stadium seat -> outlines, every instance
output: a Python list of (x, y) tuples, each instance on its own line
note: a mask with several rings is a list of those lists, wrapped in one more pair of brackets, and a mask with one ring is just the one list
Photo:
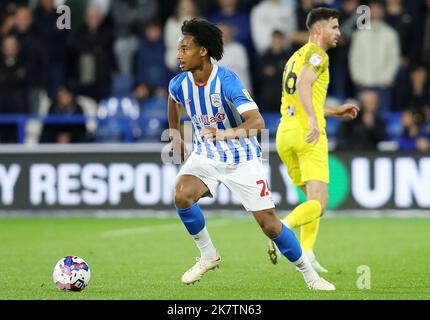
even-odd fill
[(147, 116), (162, 116), (166, 117), (167, 107), (167, 98), (163, 97), (161, 98), (151, 98), (143, 102), (141, 106), (141, 114)]
[(343, 121), (337, 118), (330, 117), (326, 117), (326, 131), (327, 135), (329, 138), (336, 137), (338, 134), (338, 132)]
[(139, 105), (137, 101), (130, 97), (111, 97), (101, 101), (98, 107), (97, 112), (98, 122), (95, 134), (95, 140), (98, 142), (134, 142), (140, 135), (139, 120), (140, 112)]
[(168, 122), (165, 116), (160, 117), (154, 116), (142, 116), (140, 119), (140, 126), (141, 134), (138, 140), (141, 142), (161, 142), (161, 136), (164, 130), (168, 128)]
[(396, 140), (396, 138), (400, 136), (402, 132), (402, 126), (401, 122), (402, 112), (381, 112), (382, 119), (383, 118), (386, 122), (386, 129), (389, 140)]
[(133, 90), (134, 80), (133, 76), (129, 75), (117, 75), (113, 77), (112, 82), (112, 95), (115, 96), (128, 96), (132, 94)]

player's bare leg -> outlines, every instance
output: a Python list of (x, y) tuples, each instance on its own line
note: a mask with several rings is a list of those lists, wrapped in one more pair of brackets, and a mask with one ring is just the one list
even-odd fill
[(205, 221), (197, 202), (200, 198), (208, 194), (209, 190), (205, 184), (197, 177), (190, 175), (182, 175), (177, 178), (175, 187), (174, 200), (177, 211), (189, 233), (193, 238), (201, 254), (194, 266), (185, 272), (182, 277), (182, 282), (186, 284), (190, 284), (200, 280), (205, 273), (218, 267), (221, 261), (221, 258), (218, 251), (214, 246), (205, 225)]
[(308, 260), (306, 255), (303, 255), (299, 242), (294, 233), (290, 229), (283, 225), (277, 216), (274, 209), (267, 209), (261, 211), (253, 212), (254, 217), (259, 224), (262, 230), (276, 245), (287, 259), (295, 265), (302, 274), (309, 289), (314, 290), (325, 290), (323, 291), (335, 290), (335, 286), (319, 276)]

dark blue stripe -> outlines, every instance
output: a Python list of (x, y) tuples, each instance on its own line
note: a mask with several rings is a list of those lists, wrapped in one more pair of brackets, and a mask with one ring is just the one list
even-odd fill
[(188, 76), (187, 78), (188, 86), (188, 99), (190, 99), (190, 110), (191, 114), (190, 117), (193, 117), (196, 113), (195, 105), (194, 103), (193, 88), (193, 84), (190, 80)]
[[(237, 127), (237, 124), (231, 109), (227, 101), (223, 95), (221, 95), (224, 108), (225, 111), (227, 115), (227, 117), (229, 121), (230, 127), (233, 128)], [(234, 153), (234, 161), (235, 163), (239, 163), (239, 153), (235, 146), (233, 145), (231, 141), (228, 140), (227, 142), (230, 150)]]
[(261, 149), (260, 145), (259, 145), (256, 137), (254, 136), (249, 138), (251, 139), (250, 140), (257, 154), (257, 158), (259, 158), (261, 154)]
[[(193, 84), (187, 74), (188, 93), (188, 98), (190, 101), (190, 117), (192, 120), (192, 118), (196, 113), (194, 101), (193, 90)], [(196, 153), (199, 154), (203, 153), (202, 152), (202, 149), (201, 144), (197, 139), (197, 149)], [(193, 123), (194, 128), (195, 128), (194, 132), (195, 136), (199, 134), (199, 132), (195, 127)]]
[(231, 128), (237, 127), (237, 124), (233, 114), (227, 101), (223, 95), (221, 94), (223, 106), (224, 106), (224, 109), (227, 115), (227, 117), (230, 123)]
[(229, 148), (234, 154), (234, 161), (235, 163), (239, 163), (240, 158), (239, 151), (236, 149), (231, 140), (227, 140), (227, 145), (228, 143)]
[[(220, 142), (216, 140), (216, 145), (217, 151), (222, 161), (225, 162), (227, 161), (227, 157), (226, 153), (223, 149)], [(212, 81), (210, 90), (209, 94), (211, 95), (216, 93), (215, 89), (216, 89), (217, 76), (215, 76)], [(217, 108), (212, 104), (212, 100), (210, 96), (212, 112), (214, 116), (219, 112), (221, 108)], [(219, 130), (225, 130), (225, 126), (224, 126), (223, 122), (217, 122), (217, 126)], [(221, 96), (221, 93), (218, 94)]]
[(246, 151), (247, 160), (249, 161), (250, 160), (253, 158), (253, 155), (250, 149), (250, 145), (246, 142), (244, 138), (240, 138), (239, 140), (241, 145)]

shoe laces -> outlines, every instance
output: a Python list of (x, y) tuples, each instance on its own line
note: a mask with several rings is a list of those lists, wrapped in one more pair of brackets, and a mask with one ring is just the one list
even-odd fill
[(197, 269), (204, 270), (205, 268), (204, 260), (200, 257), (196, 257), (195, 261), (196, 260), (197, 261), (195, 265), (192, 267), (190, 271), (192, 270), (193, 271)]

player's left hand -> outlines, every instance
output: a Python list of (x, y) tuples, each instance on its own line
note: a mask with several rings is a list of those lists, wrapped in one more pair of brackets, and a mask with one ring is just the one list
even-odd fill
[(351, 104), (344, 104), (338, 107), (338, 116), (339, 116), (347, 120), (352, 120), (356, 118), (360, 110), (357, 105)]
[(220, 136), (221, 132), (214, 127), (210, 126), (207, 126), (203, 128), (204, 129), (200, 132), (200, 136), (204, 139), (203, 140), (207, 141), (220, 139)]

